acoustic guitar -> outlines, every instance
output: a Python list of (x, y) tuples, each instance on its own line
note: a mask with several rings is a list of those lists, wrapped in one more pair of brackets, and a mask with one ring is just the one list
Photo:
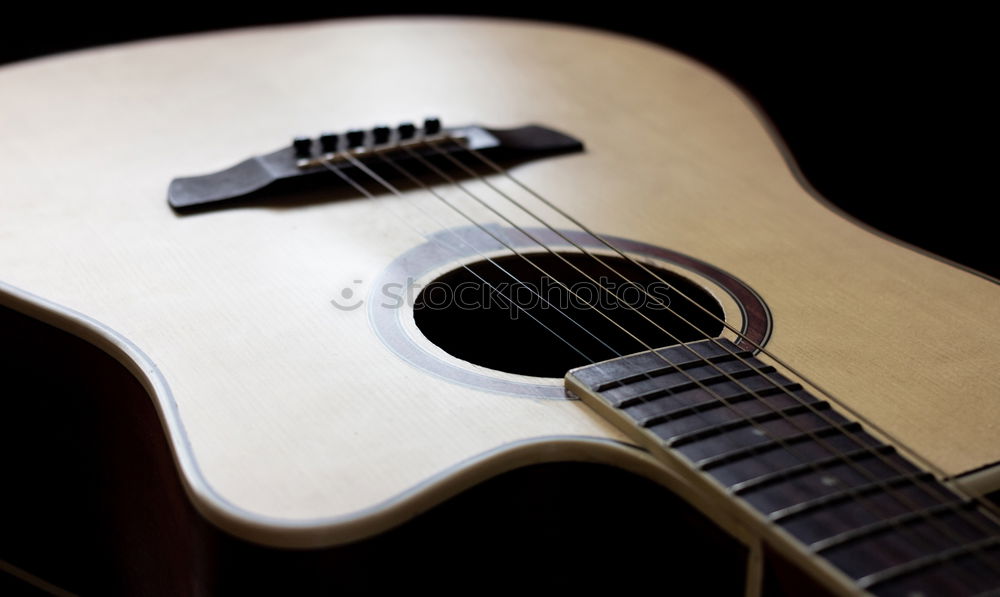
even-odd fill
[[(663, 48), (613, 34), (548, 24), (472, 19), (386, 19), (289, 26), (149, 41), (16, 64), (0, 70), (0, 139), (0, 303), (8, 336), (4, 374), (27, 387), (12, 401), (5, 439), (14, 453), (4, 512), (3, 568), (11, 577), (51, 592), (167, 594), (308, 593), (381, 586), (439, 548), (432, 534), (391, 549), (385, 543), (445, 506), (519, 471), (540, 471), (526, 487), (544, 487), (556, 462), (584, 463), (608, 482), (572, 499), (582, 536), (602, 508), (646, 541), (572, 546), (585, 582), (756, 594), (799, 590), (886, 595), (980, 595), (1000, 592), (1000, 539), (996, 506), (981, 497), (1000, 488), (1000, 327), (1000, 291), (995, 280), (935, 259), (860, 227), (814, 195), (755, 106), (712, 70)], [(88, 570), (105, 547), (126, 558), (129, 567), (97, 578)], [(696, 580), (685, 579), (685, 550), (718, 556)], [(514, 554), (481, 583), (501, 587), (519, 564)], [(638, 484), (664, 498), (656, 508), (626, 497)], [(436, 562), (438, 581), (474, 559)], [(505, 503), (495, 501), (474, 519), (502, 517)]]

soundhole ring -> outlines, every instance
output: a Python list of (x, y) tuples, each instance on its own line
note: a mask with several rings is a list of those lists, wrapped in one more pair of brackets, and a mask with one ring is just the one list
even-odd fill
[[(423, 288), (431, 281), (463, 269), (462, 265), (474, 264), (483, 260), (483, 255), (493, 258), (512, 254), (506, 247), (475, 226), (438, 231), (424, 243), (398, 256), (383, 272), (371, 287), (371, 294), (366, 302), (369, 320), (376, 334), (392, 352), (415, 367), (450, 382), (493, 393), (537, 398), (568, 399), (561, 379), (518, 374), (475, 365), (439, 347), (418, 328), (414, 315), (413, 300), (389, 305), (374, 294), (383, 288), (400, 288), (415, 284), (417, 288)], [(632, 240), (604, 235), (606, 241), (630, 257), (669, 273), (681, 275), (708, 292), (725, 307), (727, 323), (740, 331), (740, 336), (724, 330), (722, 335), (753, 351), (752, 343), (762, 347), (770, 336), (772, 325), (770, 311), (759, 295), (737, 278), (707, 263), (677, 252)], [(513, 229), (491, 225), (490, 232), (525, 254), (538, 254), (540, 248), (534, 240)], [(603, 243), (582, 231), (560, 230), (561, 234), (579, 246), (604, 257), (617, 257)], [(553, 231), (542, 228), (525, 228), (526, 232), (556, 251), (578, 250)]]

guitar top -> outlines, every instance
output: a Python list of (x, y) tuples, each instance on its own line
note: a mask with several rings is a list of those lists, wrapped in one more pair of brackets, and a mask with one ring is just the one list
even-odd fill
[[(999, 489), (1000, 289), (995, 281), (943, 263), (860, 228), (812, 195), (760, 114), (735, 88), (705, 67), (660, 47), (607, 33), (550, 25), (484, 20), (386, 19), (289, 26), (151, 41), (27, 62), (0, 69), (0, 107), (0, 304), (79, 335), (118, 359), (141, 381), (156, 406), (189, 498), (208, 521), (239, 537), (273, 546), (315, 547), (339, 544), (379, 533), (483, 479), (532, 463), (572, 459), (608, 463), (657, 479), (696, 504), (702, 491), (568, 391), (563, 377), (569, 369), (671, 344), (645, 339), (600, 353), (567, 329), (556, 335), (597, 358), (564, 364), (521, 323), (484, 322), (467, 313), (420, 311), (419, 300), (386, 301), (388, 288), (420, 290), (450, 276), (490, 276), (475, 264), (538, 251), (538, 240), (564, 254), (587, 249), (626, 267), (640, 263), (699, 297), (716, 336), (772, 365), (760, 348), (793, 367), (802, 382), (889, 445), (907, 447), (938, 476), (985, 492)], [(445, 131), (417, 130), (444, 148), (459, 124), (494, 136), (532, 124), (572, 142), (549, 155), (517, 159), (491, 171), (492, 159), (458, 144), (474, 174), (430, 152), (412, 158), (401, 172), (388, 162), (370, 176), (364, 170), (379, 143), (400, 144), (400, 124), (430, 115), (441, 115)], [(192, 210), (176, 209), (223, 198), (189, 181), (271, 152), (288, 164), (255, 163), (263, 174), (305, 182), (256, 196), (257, 186), (219, 208)], [(323, 157), (352, 150), (361, 167)], [(334, 147), (319, 146), (326, 130), (342, 134)], [(313, 145), (290, 146), (291, 134), (310, 135)], [(346, 135), (352, 128), (366, 131), (356, 145)], [(419, 158), (424, 175), (407, 180)]]

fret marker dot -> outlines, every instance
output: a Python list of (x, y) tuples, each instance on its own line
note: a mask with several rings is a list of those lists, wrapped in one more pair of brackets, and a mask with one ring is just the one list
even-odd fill
[(754, 435), (763, 437), (765, 434), (764, 430), (758, 429), (753, 429), (752, 432)]
[[(827, 475), (820, 477), (821, 483), (826, 486), (830, 487), (834, 486), (838, 484), (838, 480), (837, 479)], [(910, 597), (915, 597), (911, 595)]]

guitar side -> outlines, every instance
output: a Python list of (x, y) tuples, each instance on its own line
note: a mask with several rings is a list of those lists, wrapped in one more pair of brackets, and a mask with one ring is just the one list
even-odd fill
[[(545, 460), (588, 460), (613, 464), (655, 478), (696, 503), (698, 497), (578, 402), (493, 395), (428, 376), (387, 351), (362, 313), (333, 310), (329, 300), (356, 280), (372, 281), (391, 260), (423, 240), (385, 215), (390, 198), (368, 201), (276, 205), (187, 218), (174, 217), (161, 198), (170, 178), (223, 166), (287, 137), (289, 130), (406, 119), (437, 112), (456, 122), (553, 123), (586, 141), (589, 152), (520, 167), (516, 174), (583, 221), (599, 224), (602, 232), (681, 250), (736, 274), (762, 295), (775, 315), (775, 331), (767, 347), (954, 476), (1000, 461), (989, 420), (998, 420), (996, 364), (997, 285), (874, 236), (827, 210), (804, 191), (754, 111), (728, 84), (698, 65), (657, 47), (605, 34), (544, 25), (482, 21), (363, 21), (231, 33), (110, 48), (7, 68), (3, 80), (26, 93), (1, 100), (11, 119), (0, 142), (5, 216), (1, 225), (3, 305), (55, 324), (96, 343), (130, 368), (156, 403), (191, 501), (212, 523), (240, 537), (270, 545), (308, 547), (333, 545), (380, 533), (483, 478)], [(26, 175), (41, 170), (46, 148), (58, 142), (72, 158), (45, 179)], [(78, 90), (71, 98), (51, 99), (62, 85)], [(29, 116), (36, 105), (47, 105), (44, 121)], [(353, 56), (332, 65), (328, 56)], [(413, 192), (413, 204), (430, 203)], [(387, 63), (392, 71), (372, 78)]]

